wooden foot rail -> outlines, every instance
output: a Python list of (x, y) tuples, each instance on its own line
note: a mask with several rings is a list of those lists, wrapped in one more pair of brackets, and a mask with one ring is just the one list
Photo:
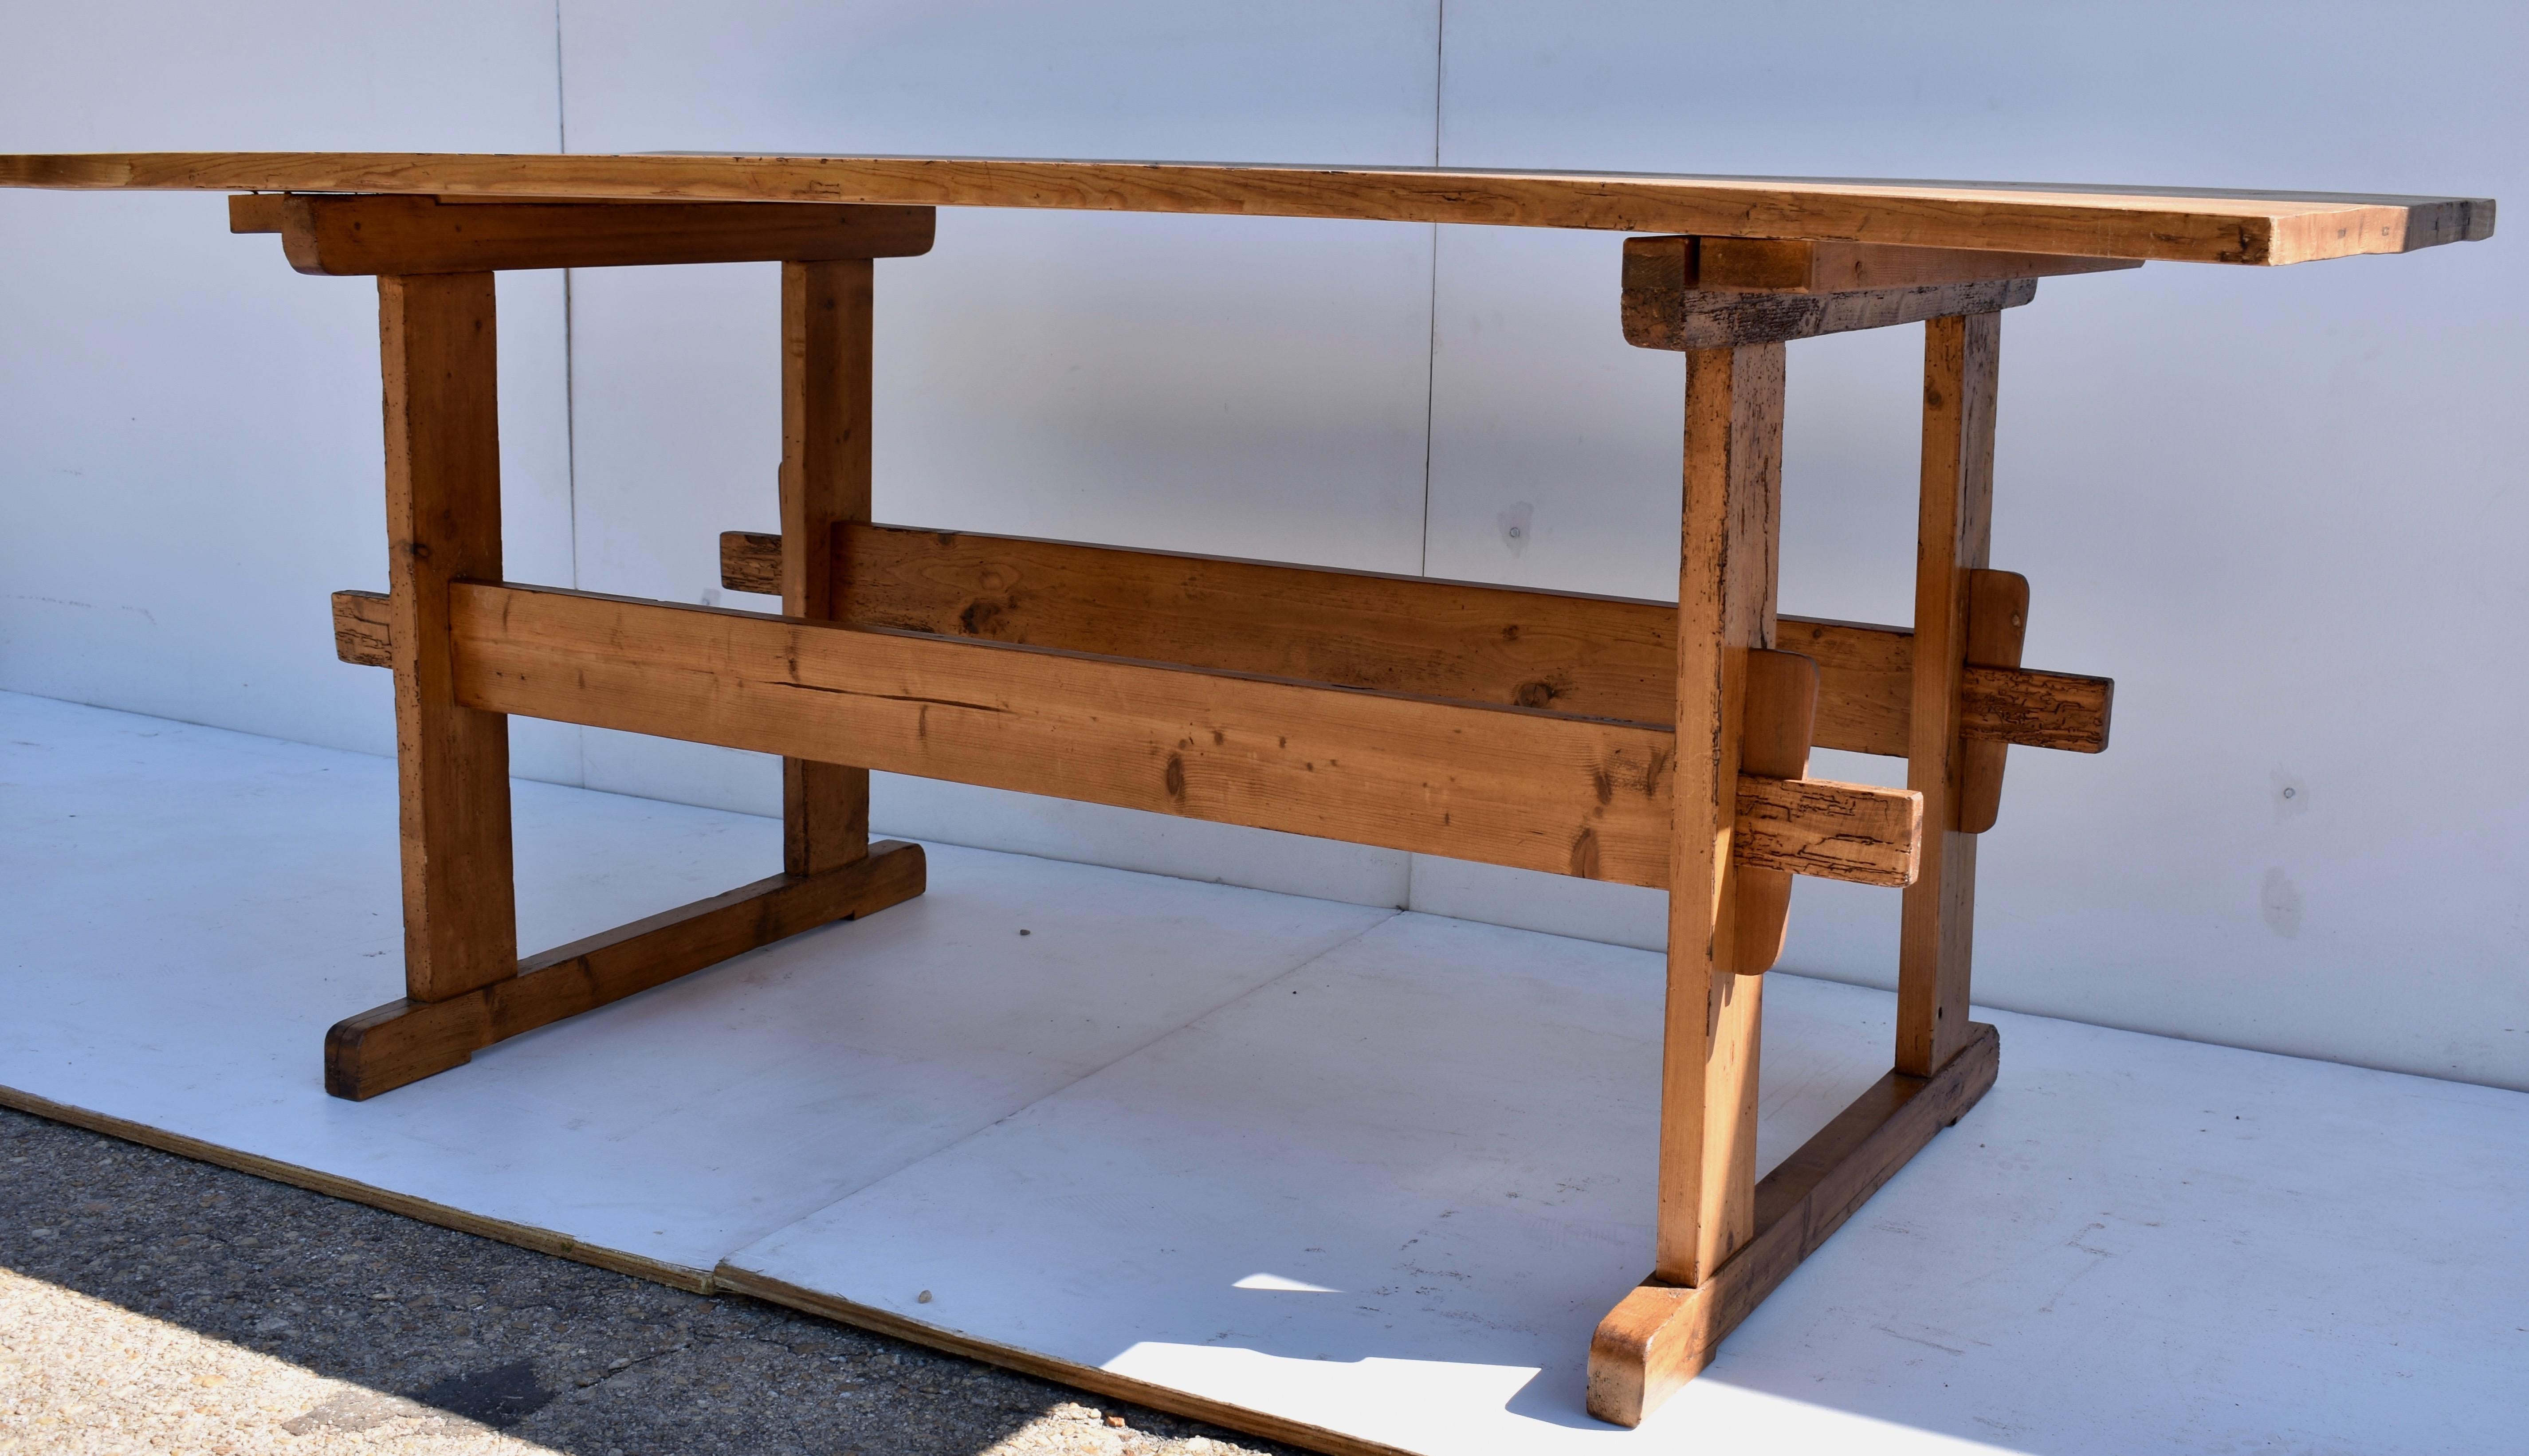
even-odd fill
[(866, 857), (840, 868), (806, 877), (780, 875), (520, 960), (513, 975), (457, 997), (434, 1001), (400, 999), (336, 1024), (326, 1036), (326, 1090), (336, 1097), (362, 1100), (467, 1062), (473, 1052), (817, 927), (870, 914), (924, 892), (926, 860), (920, 846), (891, 840), (872, 844)]
[(1647, 1281), (1625, 1297), (1596, 1328), (1590, 1350), (1587, 1403), (1590, 1415), (1630, 1428), (1711, 1362), (1723, 1338), (1943, 1128), (1957, 1121), (1992, 1087), (1998, 1073), (1998, 1033), (1988, 1024), (1975, 1023), (1965, 1047), (1932, 1079), (1891, 1071), (1754, 1187), (1753, 1236), (1697, 1286)]

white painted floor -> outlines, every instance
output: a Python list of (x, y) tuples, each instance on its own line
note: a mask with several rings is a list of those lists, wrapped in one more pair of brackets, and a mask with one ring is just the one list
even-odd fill
[[(832, 927), (479, 1054), (472, 1065), (356, 1106), (325, 1098), (318, 1075), (323, 1028), (399, 993), (393, 766), (383, 760), (20, 696), (0, 695), (0, 1086), (694, 1270), (729, 1265), (973, 1336), (1432, 1455), (1564, 1451), (2529, 1451), (2529, 1096), (2002, 1014), (2002, 1081), (1745, 1324), (1714, 1368), (1636, 1433), (1597, 1426), (1578, 1408), (1587, 1330), (1646, 1267), (1659, 962), (1647, 953), (1456, 921), (938, 845), (929, 894), (861, 923)], [(778, 866), (778, 825), (758, 819), (534, 783), (516, 785), (523, 944), (540, 947), (760, 877)], [(1885, 1067), (1892, 1005), (1881, 994), (1782, 976), (1770, 978), (1762, 1159), (1777, 1159)]]

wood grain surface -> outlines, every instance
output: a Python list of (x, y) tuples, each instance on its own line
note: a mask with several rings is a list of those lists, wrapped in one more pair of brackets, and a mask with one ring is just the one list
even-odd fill
[(1590, 1415), (1630, 1428), (1711, 1362), (1723, 1338), (1944, 1127), (1959, 1120), (1991, 1088), (1998, 1074), (1998, 1032), (1981, 1023), (1969, 1026), (1961, 1052), (1932, 1079), (1891, 1071), (1755, 1186), (1755, 1236), (1699, 1287), (1653, 1280), (1637, 1287), (1601, 1321), (1593, 1335), (1587, 1402)]
[[(992, 535), (852, 522), (836, 531), (837, 619), (859, 624), (1049, 647), (1668, 726), (1673, 718), (1675, 604)], [(1912, 651), (1910, 629), (1779, 615), (1778, 645), (1815, 661), (1821, 677), (1812, 739), (1817, 747), (1903, 757), (1908, 750)], [(1964, 735), (2085, 753), (2104, 749), (2113, 683), (2109, 679), (2034, 670), (1969, 668), (1961, 688)], [(779, 594), (783, 538), (772, 533), (728, 532), (721, 536), (723, 583), (728, 590)], [(357, 592), (337, 594), (337, 631), (346, 661), (365, 661), (377, 627), (346, 617), (366, 612)]]
[(2022, 184), (1084, 160), (878, 156), (684, 154), (588, 155), (334, 152), (134, 152), (0, 155), (0, 187), (366, 192), (881, 203), (1372, 219), (1863, 243), (2258, 265), (2392, 252), (2492, 236), (2495, 203), (2479, 198)]
[(456, 702), (448, 585), (457, 577), (500, 575), (502, 544), (494, 274), (482, 273), (379, 278), (386, 457), (385, 473), (402, 865), (406, 995), (422, 1002), (446, 999), (513, 974), (516, 965), (508, 727), (500, 716)]
[[(871, 503), (875, 281), (871, 260), (784, 261), (780, 272), (782, 455), (777, 491), (784, 531), (804, 539), (830, 539), (840, 523), (868, 519)], [(868, 841), (869, 775), (857, 760), (821, 761), (792, 756), (782, 762), (785, 870), (801, 877), (846, 864), (864, 855)], [(783, 561), (780, 583), (785, 615), (826, 621), (837, 617), (832, 554), (804, 553)]]
[(320, 277), (762, 261), (797, 261), (916, 255), (930, 250), (934, 234), (934, 209), (914, 207), (806, 206), (763, 203), (631, 203), (620, 205), (534, 202), (455, 205), (424, 196), (349, 196), (265, 193), (231, 197), (231, 232), (282, 234), (285, 254), (296, 270)]
[[(1778, 636), (1783, 644), (1819, 664), (1820, 687), (1812, 732), (1813, 746), (1903, 757), (1910, 715), (1910, 634), (1907, 629), (1779, 616)], [(1968, 667), (1962, 677), (1962, 734), (2055, 750), (2095, 753), (2106, 748), (2113, 701), (2113, 679), (2036, 670)], [(1270, 639), (1277, 626), (1249, 635), (1211, 633), (1204, 642), (1211, 649), (1110, 654), (1359, 687), (1381, 687), (1455, 700), (1528, 706), (1519, 692), (1532, 680), (1514, 673), (1432, 673), (1404, 683), (1387, 674), (1387, 659), (1371, 658), (1360, 675), (1280, 671), (1255, 660), (1283, 650)], [(346, 589), (332, 595), (338, 658), (355, 666), (388, 667), (393, 634), (384, 593)], [(1041, 632), (1015, 638), (961, 629), (962, 606), (942, 588), (947, 626), (911, 626), (855, 613), (844, 618), (855, 623), (1089, 651), (1099, 650), (1093, 641)], [(1625, 702), (1615, 696), (1572, 706), (1577, 715), (1668, 725), (1669, 695), (1655, 676)], [(1675, 608), (1601, 598), (1574, 599), (1647, 611), (1624, 616), (1664, 647)], [(747, 559), (726, 584), (744, 591), (764, 558)], [(870, 537), (934, 535), (891, 527), (869, 527)], [(771, 543), (778, 555), (779, 536), (728, 532)], [(1591, 641), (1631, 648), (1612, 632)], [(1055, 615), (1042, 613), (1032, 619), (1041, 624)], [(1548, 711), (1567, 711), (1557, 697)]]
[[(1969, 601), (1961, 698), (1967, 694), (1964, 671), (1978, 668), (2017, 670), (2023, 651), (2030, 587), (2025, 577), (2014, 572), (1978, 569), (1969, 572)], [(1958, 831), (1968, 834), (1986, 833), (1998, 821), (2009, 744), (1967, 733), (1962, 722), (1960, 749)]]
[(1691, 351), (1686, 358), (1674, 726), (1676, 734), (1653, 1274), (1678, 1283), (1698, 1284), (1752, 1235), (1762, 980), (1738, 974), (1738, 846), (1748, 827), (1734, 806), (1742, 783), (1749, 659), (1775, 643), (1786, 351), (1781, 343)]
[(1967, 1030), (1977, 837), (1961, 827), (1968, 754), (1959, 708), (1973, 622), (1973, 586), (1989, 563), (2001, 314), (1935, 319), (1926, 327), (1912, 682), (1908, 785), (1924, 794), (1926, 824), (1923, 872), (1906, 892), (1902, 916), (1896, 1071), (1930, 1077), (1964, 1045)]
[(2035, 297), (2036, 279), (2007, 279), (1828, 294), (1688, 290), (1638, 286), (1629, 278), (1620, 296), (1620, 319), (1626, 342), (1640, 348), (1675, 351), (1790, 341), (1917, 322), (1950, 315), (1982, 313), (2028, 304)]
[(1665, 252), (1689, 269), (1690, 286), (1696, 289), (1819, 294), (1877, 291), (2012, 279), (2048, 277), (2139, 267), (2138, 260), (1792, 240), (1645, 238), (1626, 241), (1625, 261), (1629, 275), (1640, 257)]
[[(1764, 649), (1749, 652), (1741, 747), (1742, 775), (1782, 780), (1800, 780), (1806, 777), (1818, 696), (1818, 673), (1814, 661), (1793, 653)], [(1756, 867), (1744, 862), (1737, 867), (1735, 950), (1732, 967), (1740, 975), (1761, 974), (1777, 963), (1786, 939), (1794, 874), (1780, 869)]]
[[(457, 700), (474, 707), (743, 749), (823, 759), (849, 755), (876, 769), (1637, 885), (1665, 884), (1676, 735), (1664, 728), (1100, 658), (548, 589), (462, 583), (452, 593), (460, 640)], [(1911, 877), (1921, 815), (1912, 792), (1824, 782), (1751, 779), (1725, 786), (1743, 860), (1762, 866), (1894, 887)]]

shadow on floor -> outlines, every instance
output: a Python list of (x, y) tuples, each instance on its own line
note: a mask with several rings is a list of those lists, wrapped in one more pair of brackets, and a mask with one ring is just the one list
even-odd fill
[[(707, 1298), (446, 1229), (0, 1108), (0, 1267), (347, 1383), (305, 1409), (263, 1419), (290, 1435), (366, 1431), (417, 1418), (443, 1434), (495, 1431), (578, 1456), (712, 1451), (935, 1456), (1068, 1451), (1286, 1453), (1290, 1450), (739, 1297)], [(97, 1370), (67, 1372), (90, 1409), (128, 1398), (137, 1421), (152, 1398), (150, 1376), (109, 1360), (109, 1343), (61, 1329), (36, 1359), (100, 1362)], [(222, 1431), (239, 1450), (261, 1449), (265, 1431)], [(77, 1321), (89, 1307), (62, 1300), (48, 1317)]]

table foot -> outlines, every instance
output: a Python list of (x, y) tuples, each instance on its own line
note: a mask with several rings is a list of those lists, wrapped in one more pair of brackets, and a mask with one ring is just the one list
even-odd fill
[(1756, 1185), (1756, 1235), (1696, 1287), (1647, 1281), (1627, 1295), (1595, 1329), (1589, 1353), (1587, 1405), (1592, 1417), (1633, 1428), (1710, 1363), (1721, 1340), (1942, 1128), (1955, 1122), (1992, 1087), (1998, 1071), (1998, 1033), (1990, 1024), (1972, 1024), (1967, 1044), (1930, 1079), (1889, 1073)]

